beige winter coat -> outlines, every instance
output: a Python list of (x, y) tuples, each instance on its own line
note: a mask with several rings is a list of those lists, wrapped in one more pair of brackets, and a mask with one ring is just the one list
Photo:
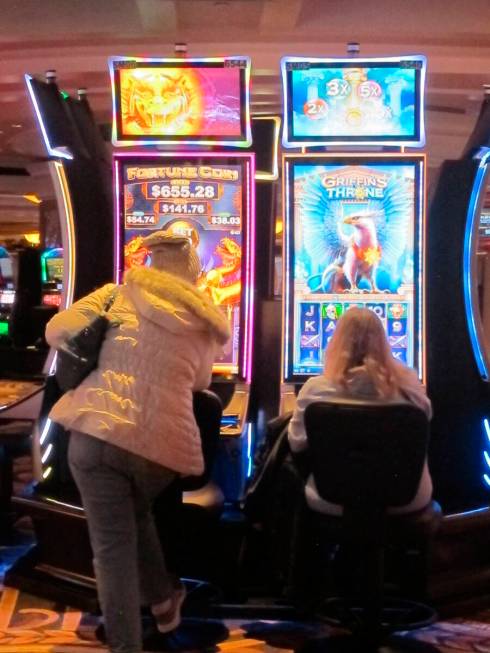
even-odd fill
[[(109, 442), (183, 474), (198, 475), (204, 470), (199, 432), (193, 414), (193, 391), (209, 387), (212, 365), (219, 347), (229, 338), (229, 328), (225, 316), (209, 299), (190, 284), (175, 276), (154, 269), (136, 268), (127, 273), (124, 285), (117, 289), (116, 298), (109, 314), (111, 320), (120, 321), (120, 326), (109, 329), (101, 350), (98, 367), (74, 390), (67, 392), (55, 405), (50, 414), (51, 419), (69, 429), (80, 431)], [(109, 284), (75, 303), (68, 309), (54, 316), (47, 326), (46, 339), (55, 348), (86, 325), (101, 311), (115, 285)]]

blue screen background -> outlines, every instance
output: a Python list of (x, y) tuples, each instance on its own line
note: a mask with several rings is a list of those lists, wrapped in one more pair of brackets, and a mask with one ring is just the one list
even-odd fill
[(352, 68), (334, 67), (328, 68), (311, 66), (308, 70), (293, 69), (291, 73), (292, 95), (292, 133), (294, 138), (302, 137), (329, 136), (399, 137), (412, 138), (416, 137), (416, 69), (395, 67)]

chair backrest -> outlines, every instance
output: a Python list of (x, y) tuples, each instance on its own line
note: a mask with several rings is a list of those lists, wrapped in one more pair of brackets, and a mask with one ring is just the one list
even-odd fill
[(197, 477), (186, 477), (183, 481), (183, 486), (186, 491), (197, 489), (205, 485), (209, 480), (214, 462), (220, 435), (221, 420), (223, 407), (221, 401), (217, 395), (211, 391), (207, 390), (194, 392), (193, 401), (194, 414), (198, 426), (200, 430), (202, 447), (205, 467), (203, 474)]
[(422, 410), (408, 403), (390, 403), (349, 399), (330, 399), (326, 401), (312, 403), (305, 409), (305, 424), (311, 458), (312, 471), (319, 494), (325, 500), (355, 509), (366, 507), (383, 509), (389, 506), (401, 506), (410, 502), (416, 494), (422, 473), (429, 439), (428, 418)]

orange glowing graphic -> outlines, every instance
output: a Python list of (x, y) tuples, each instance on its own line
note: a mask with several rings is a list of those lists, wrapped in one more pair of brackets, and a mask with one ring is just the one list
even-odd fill
[(192, 69), (168, 68), (164, 70), (147, 67), (149, 68), (120, 69), (122, 134), (127, 135), (194, 135), (200, 132), (204, 114), (203, 91), (198, 77)]
[(124, 247), (124, 253), (125, 269), (127, 270), (135, 267), (144, 266), (149, 256), (149, 250), (142, 246), (143, 236), (136, 236), (129, 241)]
[(169, 223), (165, 225), (165, 229), (169, 231), (174, 235), (188, 237), (194, 247), (197, 248), (199, 244), (200, 240), (199, 234), (197, 230), (190, 222), (182, 220), (176, 220), (176, 221)]
[(240, 303), (241, 279), (241, 248), (239, 244), (231, 238), (226, 237), (221, 240), (216, 248), (215, 253), (219, 255), (222, 260), (222, 265), (210, 270), (204, 277), (199, 284), (199, 288), (203, 291), (208, 293), (216, 305), (231, 306)]
[(126, 187), (124, 189), (124, 204), (125, 212), (128, 212), (132, 207), (134, 203), (134, 198), (130, 190)]

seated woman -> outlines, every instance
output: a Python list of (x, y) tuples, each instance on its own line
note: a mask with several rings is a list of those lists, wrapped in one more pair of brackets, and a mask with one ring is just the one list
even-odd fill
[[(414, 404), (431, 417), (431, 404), (414, 371), (393, 358), (382, 323), (375, 313), (367, 309), (352, 308), (341, 317), (326, 351), (324, 373), (309, 379), (299, 392), (295, 411), (289, 425), (288, 438), (293, 454), (307, 450), (307, 439), (304, 423), (304, 411), (310, 403), (325, 400), (335, 396), (362, 399), (380, 399), (388, 401), (405, 401)], [(412, 501), (407, 505), (389, 510), (390, 514), (404, 514), (421, 510), (430, 503), (432, 495), (432, 483), (426, 459), (417, 493)], [(305, 490), (307, 504), (315, 511), (333, 515), (342, 515), (342, 506), (323, 500), (319, 495), (313, 478), (310, 474)]]

